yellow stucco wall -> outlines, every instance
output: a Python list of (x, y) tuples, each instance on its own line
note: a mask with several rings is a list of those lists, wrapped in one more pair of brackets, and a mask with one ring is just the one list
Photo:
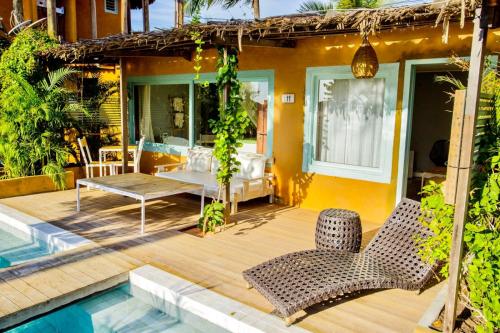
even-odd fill
[[(103, 37), (121, 32), (120, 17), (120, 1), (118, 1), (118, 14), (104, 12), (104, 5), (105, 1), (96, 0), (97, 28), (97, 37)], [(88, 0), (77, 0), (77, 16), (78, 38), (81, 39), (86, 39), (91, 38), (91, 26), (90, 5)]]
[[(394, 207), (398, 172), (397, 164), (398, 156), (404, 70), (404, 61), (408, 59), (446, 57), (452, 54), (467, 55), (471, 41), (470, 35), (471, 29), (470, 25), (462, 31), (454, 25), (450, 30), (449, 44), (444, 45), (441, 40), (442, 28), (421, 28), (384, 32), (370, 38), (372, 44), (377, 52), (380, 63), (400, 62), (392, 173), (390, 184), (386, 184), (334, 177), (315, 174), (306, 174), (302, 172), (302, 157), (305, 84), (306, 67), (318, 66), (349, 65), (360, 41), (359, 35), (342, 35), (331, 37), (301, 40), (295, 49), (289, 49), (245, 47), (239, 58), (241, 70), (256, 70), (275, 69), (274, 142), (273, 151), (275, 161), (273, 169), (277, 179), (277, 195), (282, 198), (283, 202), (317, 210), (329, 207), (341, 207), (358, 211), (363, 219), (381, 224)], [(181, 58), (138, 58), (127, 60), (127, 76), (191, 73), (193, 64)], [(215, 71), (216, 53), (213, 49), (205, 52), (204, 71), (210, 72)], [(165, 161), (167, 157), (159, 158), (157, 154), (145, 154), (144, 170), (150, 171), (153, 164), (160, 160)], [(296, 93), (296, 104), (282, 104), (280, 96), (284, 93)], [(491, 35), (489, 46), (500, 50), (498, 35)]]

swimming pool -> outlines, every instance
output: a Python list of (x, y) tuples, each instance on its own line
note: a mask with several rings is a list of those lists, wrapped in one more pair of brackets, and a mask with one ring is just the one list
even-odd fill
[(83, 300), (42, 317), (9, 331), (11, 333), (65, 332), (80, 333), (94, 332), (98, 333), (121, 332), (144, 332), (215, 333), (226, 333), (227, 331), (186, 311), (173, 306), (167, 307), (159, 306), (159, 301), (156, 305), (147, 298), (145, 293), (139, 293), (136, 289), (133, 296), (129, 284), (113, 289), (102, 294)]
[(0, 269), (23, 263), (27, 261), (75, 248), (89, 242), (89, 241), (76, 235), (4, 205), (0, 205)]
[(85, 333), (139, 332), (204, 333), (225, 333), (229, 332), (260, 333), (269, 332), (278, 333), (285, 332), (302, 333), (307, 331), (297, 327), (286, 327), (282, 320), (230, 299), (152, 266), (146, 265), (130, 272), (129, 283), (79, 301), (26, 323), (6, 332), (13, 333), (33, 333), (37, 332), (52, 333), (58, 332)]

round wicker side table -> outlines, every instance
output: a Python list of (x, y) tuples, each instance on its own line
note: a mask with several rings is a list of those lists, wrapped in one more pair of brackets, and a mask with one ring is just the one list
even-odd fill
[(321, 212), (318, 218), (316, 228), (315, 241), (317, 249), (338, 250), (353, 252), (359, 252), (361, 244), (362, 231), (359, 214), (353, 211), (341, 209), (326, 209)]

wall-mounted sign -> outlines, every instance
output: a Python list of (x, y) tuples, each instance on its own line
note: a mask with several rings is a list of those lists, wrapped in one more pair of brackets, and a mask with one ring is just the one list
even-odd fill
[(291, 104), (295, 103), (295, 94), (282, 94), (282, 103), (287, 104)]

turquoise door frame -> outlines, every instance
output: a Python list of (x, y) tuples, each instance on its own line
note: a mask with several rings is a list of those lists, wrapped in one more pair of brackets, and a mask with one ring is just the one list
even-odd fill
[[(416, 73), (417, 67), (420, 65), (445, 64), (450, 64), (450, 58), (430, 58), (428, 59), (421, 59), (405, 60), (405, 68), (402, 107), (399, 153), (398, 164), (398, 171), (396, 195), (396, 206), (406, 195), (408, 172), (408, 163), (410, 148), (411, 134), (413, 115), (413, 107)], [(489, 56), (491, 66), (496, 67), (498, 60), (498, 56), (494, 55)], [(468, 56), (462, 59), (467, 60)]]
[(418, 65), (449, 64), (449, 58), (431, 58), (429, 59), (422, 59), (406, 60), (404, 70), (404, 82), (402, 106), (400, 138), (398, 164), (398, 169), (396, 196), (396, 206), (406, 195), (408, 172), (408, 162), (410, 149), (414, 98), (416, 73)]

